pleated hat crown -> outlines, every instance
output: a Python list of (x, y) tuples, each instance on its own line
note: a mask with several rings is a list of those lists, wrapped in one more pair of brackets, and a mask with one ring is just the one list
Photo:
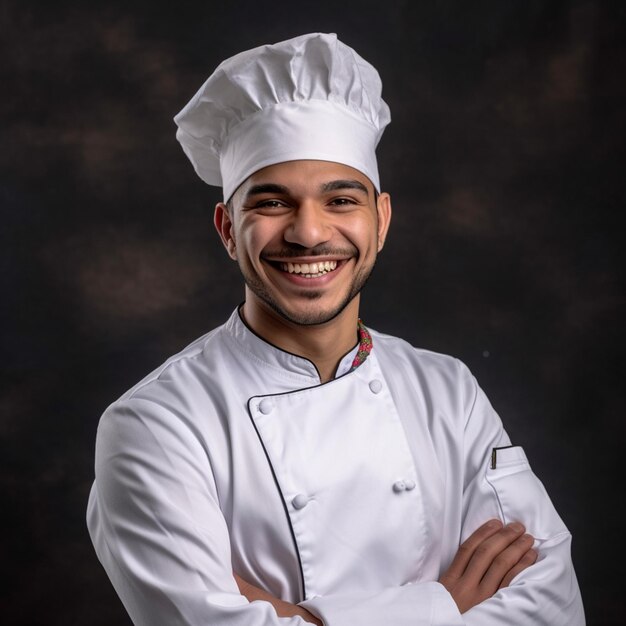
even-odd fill
[(312, 33), (272, 45), (265, 45), (236, 55), (222, 62), (191, 100), (174, 119), (178, 127), (177, 138), (201, 179), (210, 185), (222, 186), (224, 198), (228, 200), (240, 184), (261, 168), (281, 162), (304, 159), (333, 161), (353, 167), (367, 176), (380, 192), (380, 185), (375, 149), (390, 118), (389, 108), (381, 97), (382, 83), (375, 68), (332, 34)]

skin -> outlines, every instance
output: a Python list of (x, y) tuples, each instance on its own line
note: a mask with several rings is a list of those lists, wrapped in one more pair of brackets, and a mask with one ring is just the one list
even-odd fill
[(534, 541), (533, 537), (526, 533), (523, 525), (517, 522), (503, 526), (499, 520), (491, 520), (474, 532), (460, 547), (452, 563), (446, 572), (440, 577), (439, 581), (453, 597), (461, 613), (492, 597), (498, 590), (508, 586), (515, 576), (534, 563), (538, 556), (536, 551), (532, 548)]
[[(357, 344), (356, 331), (361, 291), (385, 242), (391, 217), (391, 201), (388, 193), (376, 194), (371, 181), (360, 172), (348, 166), (330, 162), (302, 160), (277, 164), (259, 170), (242, 183), (229, 202), (216, 204), (214, 223), (229, 256), (238, 263), (246, 284), (242, 313), (247, 323), (256, 333), (283, 350), (305, 357), (315, 364), (322, 382), (331, 380), (342, 357)], [(498, 520), (491, 520), (474, 532), (460, 547), (452, 563), (438, 580), (451, 595), (462, 613), (492, 596), (500, 589), (508, 586), (516, 575), (535, 562), (538, 554), (532, 549), (533, 539), (518, 522), (505, 526)], [(303, 608), (274, 597), (234, 574), (241, 592), (249, 601), (261, 600), (271, 603), (280, 617), (300, 616), (307, 622), (322, 625), (321, 621)], [(318, 278), (305, 278), (284, 271), (284, 263), (310, 263), (336, 260), (337, 269)]]
[[(254, 331), (278, 347), (309, 359), (316, 365), (322, 382), (332, 379), (341, 358), (357, 344), (356, 329), (361, 289), (373, 269), (377, 254), (383, 247), (391, 216), (390, 194), (376, 195), (372, 183), (360, 172), (347, 166), (324, 161), (293, 161), (264, 168), (247, 179), (234, 194), (229, 205), (218, 203), (215, 210), (215, 226), (230, 257), (237, 261), (246, 283), (243, 316)], [(281, 263), (296, 263), (334, 261), (338, 263), (337, 269), (320, 278), (306, 279), (281, 270)]]

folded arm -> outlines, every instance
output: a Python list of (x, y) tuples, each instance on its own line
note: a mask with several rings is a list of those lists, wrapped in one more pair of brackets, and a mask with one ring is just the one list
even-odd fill
[(584, 626), (585, 620), (581, 597), (570, 555), (571, 536), (555, 509), (544, 487), (532, 471), (522, 447), (511, 445), (499, 418), (473, 377), (467, 372), (468, 387), (473, 388), (473, 396), (465, 425), (464, 446), (466, 451), (461, 540), (471, 535), (477, 527), (490, 518), (498, 518), (506, 524), (520, 522), (534, 539), (533, 549), (537, 554), (537, 559), (532, 565), (519, 572), (493, 595), (469, 609), (463, 615), (465, 626), (522, 626), (529, 624), (536, 626)]
[[(455, 601), (460, 613), (464, 613), (473, 607), (490, 598), (500, 589), (507, 587), (514, 577), (536, 561), (537, 553), (532, 548), (533, 538), (525, 533), (522, 524), (512, 524), (505, 526), (498, 520), (490, 520), (471, 535), (460, 547), (452, 564), (439, 581), (447, 590)], [(279, 616), (286, 616), (300, 615), (306, 621), (321, 626), (322, 622), (299, 605), (290, 604), (247, 582), (237, 575), (234, 576), (241, 592), (251, 602), (257, 600), (268, 602), (273, 606)]]

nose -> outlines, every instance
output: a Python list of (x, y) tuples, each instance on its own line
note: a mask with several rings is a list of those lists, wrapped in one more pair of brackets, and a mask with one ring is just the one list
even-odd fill
[(299, 206), (293, 213), (291, 220), (284, 233), (284, 237), (287, 242), (300, 245), (306, 248), (313, 248), (318, 245), (327, 242), (331, 236), (331, 230), (324, 209), (316, 204), (312, 203), (307, 203)]

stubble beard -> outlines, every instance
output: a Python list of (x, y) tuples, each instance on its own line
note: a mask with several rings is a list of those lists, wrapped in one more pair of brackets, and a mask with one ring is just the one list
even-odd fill
[[(370, 266), (363, 268), (354, 278), (349, 290), (340, 304), (330, 310), (314, 310), (300, 314), (292, 314), (279, 304), (270, 291), (257, 275), (253, 275), (244, 269), (240, 263), (240, 268), (246, 284), (252, 292), (282, 318), (296, 325), (308, 326), (324, 324), (332, 320), (340, 314), (363, 288), (374, 270), (375, 264), (375, 259)], [(311, 291), (303, 291), (302, 296), (313, 302), (321, 299), (324, 294), (323, 290)]]

